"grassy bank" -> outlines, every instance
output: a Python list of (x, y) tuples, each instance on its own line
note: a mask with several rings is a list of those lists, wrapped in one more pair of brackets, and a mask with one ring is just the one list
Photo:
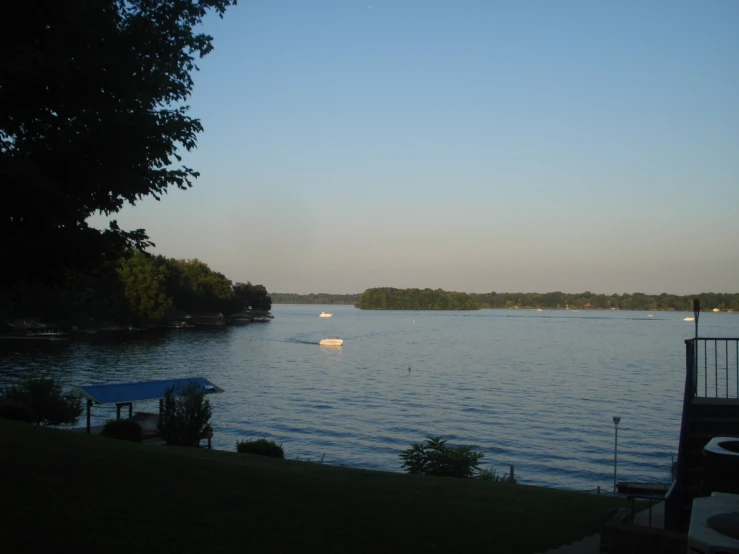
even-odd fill
[(624, 503), (612, 498), (533, 487), (348, 469), (295, 461), (270, 459), (233, 453), (135, 444), (0, 420), (0, 472), (3, 482), (4, 515), (0, 520), (3, 553), (30, 552), (120, 553), (239, 552), (464, 552), (533, 553), (574, 540), (598, 530), (605, 513)]

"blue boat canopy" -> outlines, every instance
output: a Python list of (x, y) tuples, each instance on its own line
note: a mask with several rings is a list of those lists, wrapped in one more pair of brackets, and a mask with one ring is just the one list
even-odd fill
[(68, 396), (85, 398), (99, 404), (120, 403), (128, 403), (136, 401), (158, 399), (164, 398), (168, 389), (174, 387), (176, 395), (193, 383), (202, 391), (206, 393), (220, 393), (224, 391), (203, 377), (171, 379), (153, 381), (100, 385), (87, 385), (74, 387), (69, 391)]

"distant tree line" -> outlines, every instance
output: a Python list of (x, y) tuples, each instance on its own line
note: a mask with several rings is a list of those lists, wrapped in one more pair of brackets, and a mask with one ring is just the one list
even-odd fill
[(324, 293), (301, 295), (293, 293), (271, 293), (272, 304), (325, 304), (352, 305), (359, 301), (360, 294), (332, 294)]
[(385, 288), (371, 288), (364, 291), (355, 306), (362, 309), (413, 310), (476, 310), (481, 307), (479, 301), (469, 294), (458, 292), (449, 292), (438, 289), (407, 289)]
[(247, 309), (266, 311), (271, 310), (271, 299), (264, 285), (233, 282), (198, 259), (177, 259), (150, 255), (134, 249), (119, 259), (102, 263), (94, 272), (72, 273), (66, 283), (59, 285), (27, 280), (16, 284), (0, 309), (0, 315), (4, 319), (24, 318), (45, 320), (65, 326), (91, 327), (104, 323), (136, 325), (172, 318), (180, 318), (184, 315), (217, 312), (227, 315)]
[(483, 308), (578, 309), (604, 309), (646, 311), (692, 311), (693, 299), (700, 298), (702, 310), (739, 311), (739, 293), (703, 293), (692, 295), (677, 295), (665, 293), (649, 295), (643, 293), (597, 294), (587, 291), (580, 293), (564, 293), (559, 291), (544, 293), (470, 293), (450, 292), (439, 289), (400, 289), (386, 288), (369, 288), (362, 294), (337, 295), (326, 293), (302, 295), (290, 293), (272, 293), (272, 302), (284, 304), (352, 304), (361, 309), (414, 310), (471, 310)]
[(654, 311), (658, 310), (669, 311), (692, 311), (692, 302), (694, 298), (701, 299), (701, 310), (718, 309), (722, 311), (733, 310), (739, 311), (739, 294), (719, 293), (705, 293), (683, 296), (664, 293), (657, 295), (649, 295), (641, 293), (629, 293), (608, 295), (589, 292), (570, 294), (557, 291), (546, 293), (495, 293), (471, 294), (483, 308), (515, 308), (570, 309), (609, 309)]

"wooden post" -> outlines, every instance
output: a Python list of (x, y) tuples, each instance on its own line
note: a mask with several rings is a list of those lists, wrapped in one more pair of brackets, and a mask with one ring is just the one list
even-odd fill
[(133, 415), (132, 406), (132, 402), (129, 402), (128, 406), (129, 408), (129, 419), (132, 419)]
[(91, 412), (92, 400), (88, 398), (87, 402), (86, 419), (86, 431), (88, 435), (91, 434)]
[(121, 405), (122, 404), (118, 403), (116, 405), (116, 419), (120, 419)]
[(600, 495), (600, 486), (597, 486), (597, 495)]

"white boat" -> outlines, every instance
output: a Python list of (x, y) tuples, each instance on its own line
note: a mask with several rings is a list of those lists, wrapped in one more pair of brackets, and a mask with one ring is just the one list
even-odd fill
[(693, 317), (685, 317), (684, 316), (683, 321), (693, 321), (696, 319)]
[(647, 317), (654, 317), (654, 314), (648, 314)]
[(321, 340), (319, 344), (322, 346), (342, 346), (344, 341), (342, 339), (335, 337), (329, 337)]
[(332, 317), (333, 314), (331, 313), (327, 313), (324, 311), (322, 311), (320, 315), (319, 313), (319, 317), (324, 318), (328, 318)]

